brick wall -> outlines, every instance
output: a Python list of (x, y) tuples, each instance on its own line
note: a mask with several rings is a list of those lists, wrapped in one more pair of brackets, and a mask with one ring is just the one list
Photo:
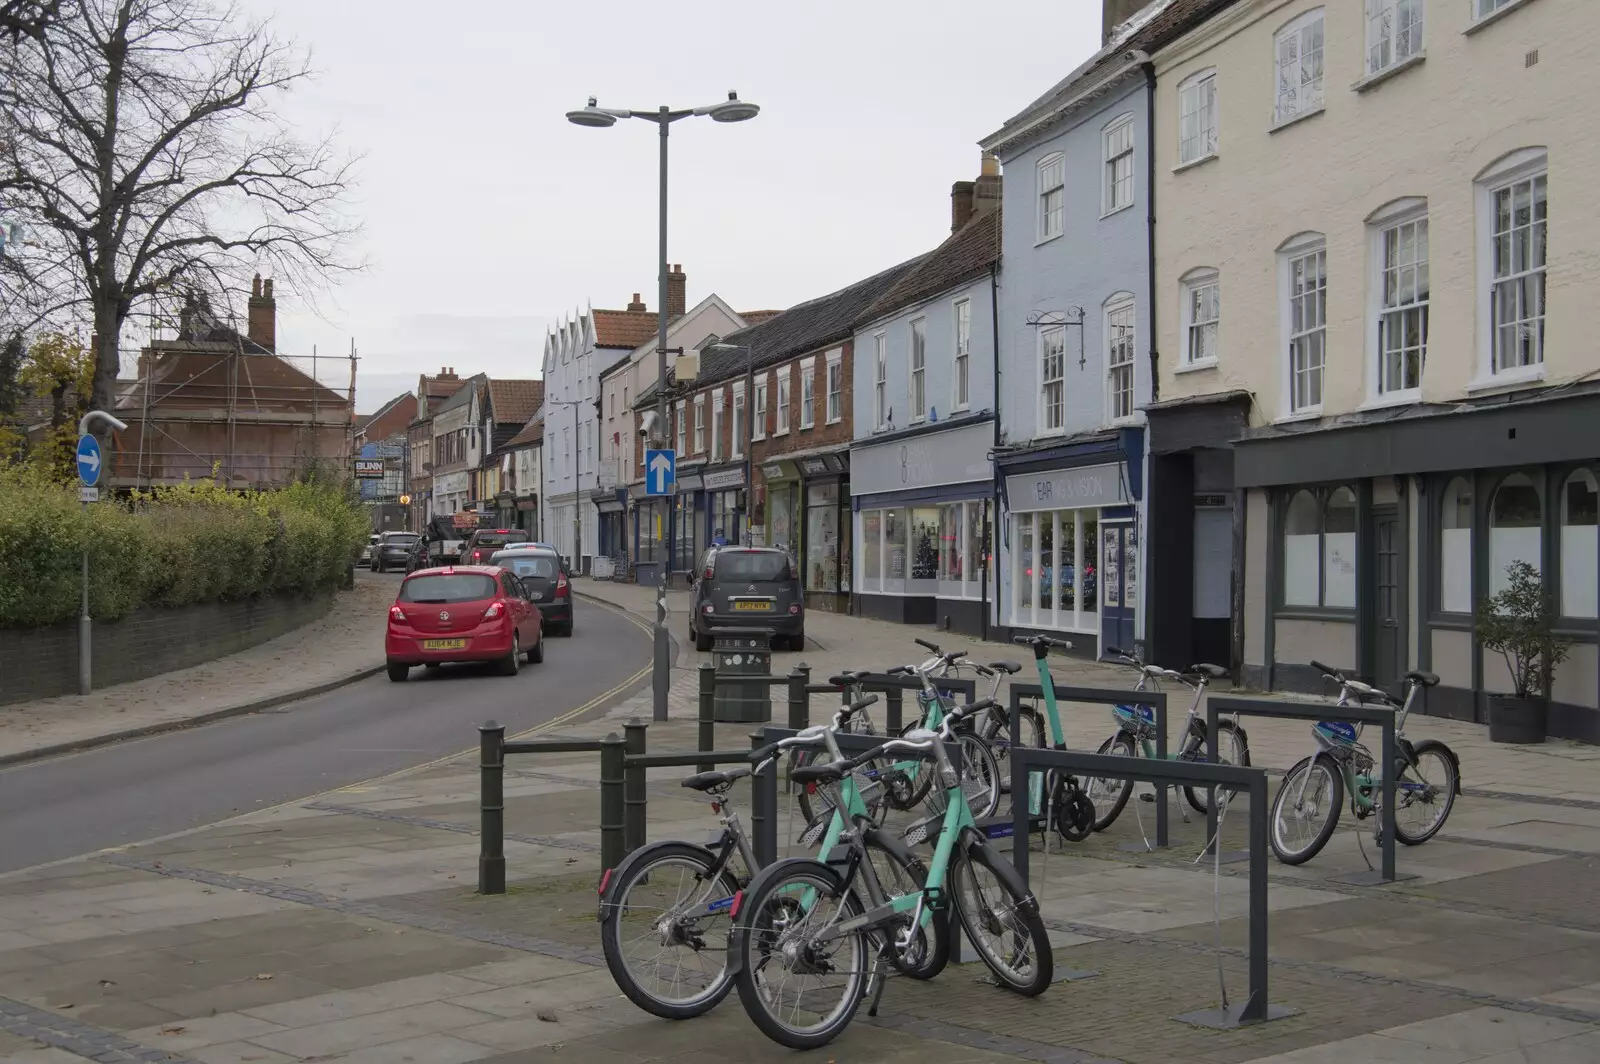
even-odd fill
[[(847, 339), (840, 344), (812, 352), (804, 357), (813, 359), (815, 421), (813, 427), (802, 430), (800, 414), (803, 386), (801, 378), (801, 357), (780, 364), (771, 370), (768, 398), (767, 439), (755, 442), (753, 450), (756, 463), (793, 453), (849, 444), (852, 438), (852, 402), (850, 394), (853, 370), (853, 341)], [(836, 347), (841, 349), (841, 419), (833, 424), (827, 424), (827, 353)], [(788, 434), (774, 438), (771, 434), (776, 425), (777, 381), (782, 374), (790, 374), (790, 405)]]
[[(215, 603), (175, 609), (141, 609), (114, 623), (93, 623), (93, 687), (98, 689), (196, 665), (264, 643), (324, 616), (334, 603), (332, 594), (313, 598), (280, 597), (245, 602)], [(76, 622), (39, 629), (0, 629), (0, 704), (77, 693), (78, 634)]]

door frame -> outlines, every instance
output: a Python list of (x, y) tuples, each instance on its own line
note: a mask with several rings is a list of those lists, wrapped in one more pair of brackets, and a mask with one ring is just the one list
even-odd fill
[[(1138, 520), (1133, 516), (1106, 519), (1103, 510), (1097, 525), (1096, 563), (1097, 567), (1097, 609), (1100, 644), (1117, 646), (1123, 649), (1136, 648), (1137, 616), (1139, 592), (1138, 587), (1137, 558), (1140, 547), (1138, 540)], [(1105, 599), (1106, 577), (1105, 559), (1107, 546), (1106, 533), (1115, 530), (1118, 553), (1119, 606), (1107, 607)], [(1127, 554), (1126, 545), (1129, 534), (1134, 537), (1135, 551), (1134, 602), (1128, 604)], [(1120, 616), (1108, 616), (1108, 609), (1115, 609)], [(1124, 640), (1121, 629), (1126, 623), (1127, 635)]]
[(1395, 683), (1412, 667), (1410, 651), (1410, 541), (1409, 500), (1404, 478), (1396, 477), (1397, 498), (1394, 503), (1370, 504), (1366, 507), (1365, 534), (1361, 537), (1370, 563), (1360, 563), (1364, 574), (1359, 585), (1363, 602), (1357, 616), (1364, 635), (1360, 642), (1361, 673), (1379, 686), (1385, 681), (1378, 675), (1379, 641), (1382, 637), (1378, 583), (1380, 576), (1377, 555), (1377, 527), (1380, 520), (1394, 518), (1396, 530), (1396, 612), (1399, 623), (1397, 675), (1391, 678)]

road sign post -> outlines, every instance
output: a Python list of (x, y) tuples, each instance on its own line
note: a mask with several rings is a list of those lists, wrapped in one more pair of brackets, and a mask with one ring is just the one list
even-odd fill
[[(669, 576), (667, 563), (663, 559), (657, 590), (657, 610), (653, 644), (653, 719), (660, 721), (667, 720), (667, 698), (671, 677), (671, 653), (667, 630), (666, 587)], [(647, 449), (645, 453), (645, 486), (647, 496), (672, 496), (675, 492), (676, 451), (670, 449)]]
[[(89, 430), (96, 421), (103, 421), (117, 431), (125, 430), (128, 425), (105, 411), (91, 410), (81, 418), (79, 424), (80, 436), (76, 450), (76, 467), (80, 482), (80, 502), (85, 512), (89, 503), (99, 499), (98, 484), (103, 468), (102, 446)], [(85, 543), (81, 560), (81, 596), (79, 626), (79, 689), (81, 696), (92, 692), (92, 626), (89, 608), (89, 577), (88, 528), (85, 520)]]

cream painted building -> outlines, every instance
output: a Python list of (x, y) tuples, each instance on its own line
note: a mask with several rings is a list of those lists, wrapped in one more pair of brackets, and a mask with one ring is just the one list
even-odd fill
[[(1159, 400), (1149, 408), (1151, 467), (1151, 614), (1171, 616), (1186, 584), (1231, 567), (1235, 662), (1256, 685), (1322, 690), (1313, 658), (1389, 685), (1417, 667), (1442, 676), (1427, 711), (1483, 720), (1486, 693), (1509, 691), (1506, 666), (1474, 643), (1472, 606), (1504, 583), (1505, 565), (1520, 558), (1538, 568), (1578, 646), (1554, 675), (1550, 732), (1600, 739), (1600, 545), (1596, 536), (1600, 458), (1600, 357), (1588, 315), (1600, 292), (1600, 114), (1592, 98), (1591, 58), (1600, 46), (1600, 3), (1576, 0), (1239, 0), (1155, 55)], [(1182, 621), (1153, 636), (1157, 655), (1180, 653)], [(1226, 537), (1207, 514), (1226, 510)]]

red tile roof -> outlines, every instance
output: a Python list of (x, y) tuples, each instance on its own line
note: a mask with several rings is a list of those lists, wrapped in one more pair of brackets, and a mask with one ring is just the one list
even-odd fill
[(542, 418), (536, 418), (528, 422), (505, 446), (509, 448), (519, 447), (541, 442), (544, 434), (544, 423)]
[(488, 382), (491, 412), (497, 424), (523, 424), (529, 420), (542, 403), (544, 394), (544, 382), (540, 380), (499, 380), (491, 378)]
[(605, 347), (635, 349), (658, 334), (659, 323), (657, 313), (650, 311), (626, 311), (598, 309), (592, 311), (597, 347)]

